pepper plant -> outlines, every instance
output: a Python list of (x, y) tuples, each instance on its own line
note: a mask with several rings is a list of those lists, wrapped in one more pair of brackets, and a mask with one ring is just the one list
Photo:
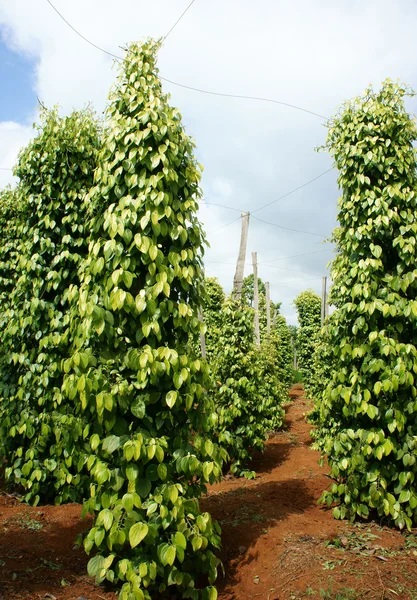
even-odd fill
[(297, 353), (298, 368), (302, 375), (305, 383), (308, 383), (311, 376), (314, 350), (314, 343), (321, 326), (321, 299), (313, 290), (306, 290), (298, 295), (294, 302), (298, 315), (299, 327), (297, 331), (297, 339), (296, 343)]
[(213, 378), (216, 383), (215, 399), (218, 415), (218, 420), (215, 427), (219, 441), (227, 450), (232, 461), (231, 472), (250, 478), (254, 476), (254, 472), (248, 470), (247, 465), (253, 450), (263, 450), (269, 432), (278, 428), (282, 422), (282, 411), (279, 405), (282, 399), (280, 395), (282, 391), (275, 374), (277, 353), (275, 345), (269, 345), (261, 350), (254, 346), (254, 310), (231, 299), (227, 299), (222, 308), (221, 334), (218, 341), (217, 350), (211, 362)]
[(284, 316), (279, 314), (277, 310), (274, 321), (275, 321), (274, 328), (278, 335), (278, 345), (280, 357), (279, 364), (281, 371), (281, 380), (284, 385), (289, 388), (292, 382), (293, 359), (293, 350), (291, 344), (291, 334)]
[(222, 287), (216, 278), (205, 278), (205, 293), (203, 305), (203, 314), (206, 333), (205, 333), (207, 357), (209, 362), (211, 358), (216, 351), (219, 337), (221, 334), (220, 325), (221, 327), (221, 316), (222, 306), (225, 300), (225, 294)]
[[(213, 442), (210, 433), (215, 417), (207, 389), (207, 366), (203, 361), (188, 354), (189, 339), (198, 334), (200, 325), (197, 312), (203, 293), (202, 259), (205, 239), (197, 217), (200, 169), (194, 157), (194, 145), (183, 129), (180, 112), (169, 104), (169, 97), (163, 93), (155, 61), (159, 43), (150, 40), (128, 47), (107, 111), (108, 123), (89, 200), (92, 206), (91, 238), (88, 257), (83, 266), (81, 286), (72, 288), (73, 309), (71, 314), (74, 343), (71, 356), (62, 364), (67, 374), (62, 390), (73, 401), (76, 413), (85, 419), (91, 451), (86, 464), (92, 481), (83, 511), (92, 513), (95, 520), (83, 543), (87, 553), (94, 552), (87, 569), (99, 582), (105, 580), (119, 584), (121, 600), (147, 600), (169, 589), (185, 598), (213, 600), (218, 596), (214, 586), (219, 562), (214, 553), (220, 544), (219, 527), (206, 512), (200, 512), (198, 499), (208, 484), (219, 479), (226, 452)], [(209, 585), (200, 584), (201, 575), (208, 578)]]
[(8, 317), (8, 311), (11, 307), (10, 298), (18, 277), (18, 271), (21, 224), (26, 217), (26, 202), (19, 192), (18, 188), (8, 187), (0, 191), (0, 332), (7, 323)]
[(335, 482), (322, 500), (340, 503), (333, 512), (336, 518), (368, 517), (371, 512), (391, 520), (398, 528), (410, 527), (417, 522), (417, 428), (416, 424), (417, 404), (416, 376), (417, 372), (417, 282), (416, 259), (417, 217), (417, 182), (415, 144), (417, 137), (416, 121), (406, 111), (404, 99), (413, 94), (404, 86), (386, 81), (378, 92), (368, 88), (364, 96), (347, 102), (329, 125), (327, 146), (339, 171), (339, 185), (342, 190), (338, 215), (339, 227), (333, 232), (338, 254), (333, 263), (331, 301), (337, 308), (335, 316), (328, 322), (326, 336), (333, 366), (321, 398), (319, 425), (316, 437), (326, 456)]
[(83, 468), (81, 428), (63, 405), (60, 389), (62, 384), (61, 360), (67, 356), (69, 345), (68, 333), (69, 313), (68, 287), (78, 280), (77, 270), (87, 251), (86, 205), (85, 196), (92, 184), (99, 138), (97, 123), (91, 111), (76, 112), (62, 119), (56, 110), (42, 109), (36, 136), (21, 153), (14, 173), (19, 179), (19, 186), (13, 197), (24, 212), (18, 226), (10, 221), (11, 234), (21, 241), (16, 249), (12, 240), (9, 260), (16, 260), (19, 255), (15, 285), (9, 284), (10, 292), (8, 310), (4, 313), (7, 323), (2, 333), (0, 368), (0, 436), (2, 451), (8, 462), (5, 472), (7, 480), (25, 489), (24, 501), (34, 503), (52, 501), (58, 502), (81, 500), (88, 479), (81, 472)]

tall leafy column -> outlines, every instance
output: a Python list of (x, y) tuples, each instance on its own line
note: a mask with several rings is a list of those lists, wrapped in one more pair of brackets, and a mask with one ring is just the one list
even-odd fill
[(297, 309), (299, 325), (296, 344), (298, 367), (303, 376), (305, 383), (308, 385), (311, 376), (313, 365), (314, 343), (321, 326), (321, 299), (313, 290), (306, 290), (298, 295), (294, 302)]
[(89, 429), (91, 452), (87, 464), (92, 479), (90, 496), (83, 509), (94, 514), (94, 523), (85, 540), (86, 551), (97, 553), (89, 562), (89, 573), (99, 580), (119, 581), (121, 600), (150, 598), (172, 586), (183, 592), (185, 598), (216, 599), (216, 589), (210, 585), (197, 590), (198, 576), (205, 573), (212, 584), (216, 577), (218, 561), (212, 551), (220, 544), (218, 524), (213, 523), (208, 513), (200, 513), (198, 496), (221, 475), (222, 457), (227, 456), (210, 440), (209, 427), (214, 415), (206, 390), (207, 368), (204, 362), (188, 354), (188, 341), (199, 332), (198, 308), (203, 291), (202, 255), (205, 239), (197, 217), (200, 169), (194, 157), (194, 145), (183, 129), (180, 112), (169, 104), (169, 97), (163, 93), (156, 65), (158, 43), (150, 41), (129, 46), (107, 109), (109, 121), (90, 198), (93, 208), (92, 236), (81, 287), (72, 290), (75, 307), (71, 315), (75, 340), (73, 353), (64, 366), (68, 374), (63, 388)]
[(263, 450), (269, 432), (277, 429), (282, 423), (283, 414), (280, 404), (285, 398), (285, 388), (277, 378), (279, 355), (274, 334), (259, 348), (254, 345), (253, 309), (228, 298), (223, 305), (221, 313), (220, 335), (218, 340), (217, 347), (210, 364), (217, 387), (214, 395), (218, 414), (218, 421), (216, 425), (220, 443), (226, 447), (232, 461), (231, 472), (250, 478), (254, 477), (254, 472), (248, 470), (248, 463), (254, 450)]
[(61, 392), (62, 378), (61, 361), (68, 356), (69, 342), (68, 333), (69, 315), (68, 287), (78, 281), (78, 269), (87, 252), (89, 231), (86, 227), (87, 204), (84, 199), (92, 184), (99, 138), (97, 123), (90, 111), (75, 112), (67, 117), (59, 117), (57, 110), (44, 109), (34, 138), (20, 155), (14, 174), (19, 178), (19, 188), (12, 196), (26, 211), (17, 226), (10, 223), (19, 242), (17, 250), (15, 284), (11, 288), (8, 309), (4, 314), (5, 325), (0, 346), (0, 439), (7, 462), (6, 479), (23, 487), (26, 501), (33, 503), (52, 501), (58, 502), (82, 499), (85, 479), (80, 473), (83, 465), (72, 457), (75, 444), (83, 452), (82, 431), (62, 404)]
[(289, 388), (293, 379), (293, 352), (291, 344), (291, 334), (284, 316), (278, 313), (275, 317), (275, 329), (279, 337), (280, 362), (281, 372), (281, 381)]
[(225, 300), (225, 294), (220, 284), (216, 278), (209, 278), (211, 277), (205, 279), (205, 295), (203, 305), (203, 311), (204, 323), (206, 327), (206, 332), (205, 336), (206, 340), (206, 349), (209, 362), (212, 357), (216, 352), (219, 339), (221, 332), (221, 317), (222, 307)]
[(9, 317), (8, 312), (11, 306), (10, 302), (12, 293), (16, 284), (18, 277), (18, 270), (21, 226), (26, 217), (26, 208), (27, 204), (26, 200), (19, 192), (18, 188), (8, 187), (0, 191), (0, 333), (7, 322)]
[(334, 234), (338, 251), (332, 267), (333, 286), (330, 300), (338, 309), (327, 325), (326, 342), (333, 368), (321, 402), (318, 440), (327, 457), (335, 483), (325, 497), (328, 502), (336, 501), (341, 504), (333, 510), (336, 517), (367, 517), (370, 511), (389, 518), (400, 528), (413, 526), (417, 515), (416, 459), (417, 451), (417, 389), (416, 385), (417, 361), (417, 280), (416, 261), (417, 213), (417, 186), (415, 144), (417, 133), (415, 121), (406, 111), (403, 100), (409, 93), (405, 87), (386, 81), (378, 92), (368, 88), (364, 96), (348, 102), (329, 126), (327, 146), (339, 170), (339, 184), (342, 190), (338, 215), (339, 225)]

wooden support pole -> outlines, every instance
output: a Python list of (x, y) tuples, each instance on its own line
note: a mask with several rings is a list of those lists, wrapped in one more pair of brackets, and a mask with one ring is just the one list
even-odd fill
[(259, 303), (258, 282), (257, 259), (257, 253), (253, 251), (252, 255), (252, 259), (254, 279), (254, 312), (255, 310), (254, 318), (255, 340), (256, 345), (260, 347), (260, 338), (259, 315)]
[[(327, 318), (329, 315), (329, 309), (328, 296), (327, 289), (326, 290), (325, 308), (325, 317)], [(327, 285), (325, 286), (327, 287)]]
[[(206, 359), (206, 344), (205, 335), (200, 328), (200, 338), (201, 354), (203, 359)], [(198, 311), (198, 318), (200, 322), (200, 323), (204, 323), (203, 313), (202, 308), (203, 307), (199, 306)]]
[(321, 324), (323, 325), (326, 315), (327, 294), (327, 289), (326, 291), (327, 285), (327, 278), (325, 275), (322, 279), (322, 291), (321, 312)]
[(267, 334), (269, 335), (271, 331), (271, 310), (270, 289), (270, 283), (266, 281), (265, 285), (266, 289), (266, 304), (267, 324)]
[(246, 255), (248, 234), (250, 213), (249, 212), (240, 213), (242, 222), (240, 245), (236, 268), (233, 285), (233, 298), (240, 302), (242, 297), (242, 290), (244, 274), (245, 259)]
[(293, 366), (294, 370), (297, 370), (297, 354), (293, 336), (291, 334), (291, 338), (290, 341), (293, 353)]

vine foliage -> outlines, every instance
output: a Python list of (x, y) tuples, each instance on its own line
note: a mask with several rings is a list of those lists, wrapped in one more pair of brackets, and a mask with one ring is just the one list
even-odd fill
[(325, 355), (332, 366), (321, 391), (317, 390), (319, 428), (315, 434), (318, 445), (327, 457), (335, 483), (323, 496), (323, 501), (340, 503), (333, 511), (336, 517), (367, 517), (371, 511), (391, 520), (400, 528), (413, 526), (417, 517), (416, 458), (417, 367), (416, 292), (417, 183), (415, 145), (417, 134), (415, 122), (404, 108), (404, 98), (411, 94), (404, 86), (386, 81), (378, 92), (368, 88), (364, 96), (347, 102), (329, 126), (327, 146), (339, 171), (339, 184), (342, 190), (338, 214), (339, 226), (334, 232), (337, 254), (332, 266), (331, 302), (337, 309), (327, 325)]
[[(207, 365), (188, 353), (189, 338), (197, 335), (200, 327), (197, 312), (203, 290), (202, 258), (205, 240), (197, 216), (200, 170), (193, 153), (194, 145), (183, 129), (180, 112), (171, 106), (162, 90), (155, 61), (159, 44), (151, 40), (128, 47), (107, 111), (109, 122), (98, 158), (95, 183), (89, 195), (93, 216), (89, 253), (83, 267), (81, 286), (72, 288), (73, 308), (70, 316), (74, 342), (71, 356), (63, 363), (66, 376), (62, 390), (74, 403), (77, 415), (84, 419), (91, 451), (86, 462), (92, 485), (83, 510), (94, 514), (93, 526), (84, 539), (85, 551), (95, 553), (88, 565), (89, 574), (99, 581), (119, 582), (121, 600), (148, 600), (169, 588), (183, 594), (184, 598), (215, 600), (218, 560), (213, 551), (220, 547), (219, 526), (199, 507), (198, 498), (220, 475), (225, 452), (212, 441), (210, 432), (214, 415), (207, 389)], [(210, 585), (198, 589), (198, 577), (206, 574)]]
[[(1, 252), (6, 255), (5, 270), (9, 300), (2, 309), (3, 330), (0, 359), (0, 436), (2, 451), (8, 462), (5, 474), (8, 481), (23, 487), (25, 501), (36, 504), (41, 501), (73, 501), (82, 499), (87, 481), (83, 469), (82, 431), (62, 402), (61, 389), (62, 381), (61, 360), (69, 354), (69, 287), (78, 281), (78, 269), (87, 251), (86, 206), (85, 197), (92, 184), (99, 138), (97, 123), (91, 111), (74, 112), (71, 116), (60, 118), (56, 109), (50, 111), (43, 109), (35, 137), (20, 155), (14, 174), (19, 178), (19, 187), (13, 192), (6, 192), (6, 198), (17, 203), (4, 235), (10, 238)], [(74, 447), (80, 450), (75, 460)]]

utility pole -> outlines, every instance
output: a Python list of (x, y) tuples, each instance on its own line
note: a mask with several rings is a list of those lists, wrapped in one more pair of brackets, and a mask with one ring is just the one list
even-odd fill
[(322, 279), (322, 291), (321, 312), (321, 324), (323, 325), (325, 318), (326, 317), (328, 313), (327, 304), (327, 278), (325, 275)]
[(255, 341), (257, 346), (260, 346), (260, 339), (259, 316), (259, 303), (258, 282), (257, 259), (257, 253), (252, 251), (252, 259), (254, 279), (254, 308), (255, 312), (254, 317)]
[[(203, 359), (206, 359), (206, 344), (205, 335), (200, 327), (200, 338), (201, 354)], [(200, 323), (204, 323), (203, 313), (202, 308), (200, 305), (198, 308), (198, 318), (200, 322)]]
[(269, 335), (271, 331), (271, 310), (270, 289), (270, 283), (266, 281), (265, 285), (266, 289), (266, 303), (267, 323), (267, 334)]
[(297, 370), (297, 354), (296, 347), (295, 345), (293, 336), (291, 335), (290, 341), (293, 352), (293, 366), (294, 370)]
[(236, 268), (233, 285), (233, 298), (240, 302), (241, 301), (243, 281), (244, 273), (245, 259), (246, 255), (248, 234), (250, 213), (249, 212), (240, 213), (242, 222), (240, 245)]

